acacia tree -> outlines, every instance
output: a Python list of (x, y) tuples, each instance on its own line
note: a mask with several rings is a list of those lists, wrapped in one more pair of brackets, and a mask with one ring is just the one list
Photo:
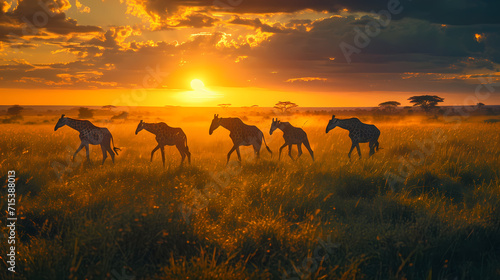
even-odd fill
[(7, 114), (13, 116), (20, 116), (21, 112), (25, 109), (24, 108), (18, 105), (15, 105), (7, 109)]
[(397, 106), (401, 105), (401, 103), (396, 101), (385, 101), (387, 102), (380, 103), (378, 106), (383, 110), (389, 112), (394, 112), (396, 110)]
[(485, 105), (486, 104), (480, 102), (476, 104), (477, 110), (481, 110)]
[(288, 101), (283, 101), (285, 102), (279, 101), (274, 107), (274, 108), (279, 110), (284, 113), (288, 110), (294, 108), (298, 107), (298, 105), (292, 102)]
[(435, 95), (423, 95), (419, 96), (413, 96), (407, 99), (410, 100), (410, 103), (413, 103), (413, 106), (418, 106), (422, 108), (425, 112), (429, 112), (433, 109), (438, 108), (437, 104), (444, 101), (444, 98), (439, 97)]
[(81, 107), (78, 109), (79, 113), (78, 117), (84, 119), (94, 118), (93, 117), (93, 111), (90, 109), (85, 107)]

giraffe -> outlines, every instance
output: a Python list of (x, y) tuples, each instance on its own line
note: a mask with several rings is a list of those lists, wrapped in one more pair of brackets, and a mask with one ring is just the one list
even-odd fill
[(175, 145), (177, 148), (182, 158), (181, 161), (181, 165), (182, 165), (187, 155), (188, 159), (188, 162), (191, 163), (191, 154), (187, 145), (187, 138), (185, 134), (181, 128), (176, 128), (168, 126), (165, 122), (153, 123), (146, 123), (141, 120), (136, 129), (135, 133), (136, 135), (143, 129), (155, 135), (156, 135), (156, 140), (158, 144), (151, 152), (151, 163), (153, 158), (154, 153), (159, 149), (161, 150), (162, 160), (164, 168), (165, 166), (165, 158), (164, 145), (171, 146)]
[(239, 147), (242, 146), (248, 146), (252, 145), (256, 156), (258, 159), (260, 156), (260, 151), (263, 139), (267, 150), (272, 156), (272, 152), (267, 145), (265, 140), (264, 135), (256, 126), (252, 126), (244, 124), (239, 118), (219, 118), (218, 114), (215, 114), (210, 127), (209, 132), (210, 136), (220, 125), (230, 131), (230, 137), (233, 143), (233, 146), (227, 155), (227, 164), (229, 161), (231, 154), (236, 150), (239, 162), (241, 162), (241, 157)]
[[(122, 150), (114, 146), (113, 138), (110, 132), (107, 128), (98, 127), (94, 125), (88, 120), (79, 120), (66, 117), (63, 113), (61, 117), (58, 121), (54, 129), (55, 132), (61, 127), (66, 125), (76, 130), (80, 133), (79, 136), (81, 143), (80, 145), (73, 155), (73, 160), (80, 150), (85, 147), (87, 160), (90, 162), (89, 151), (89, 144), (96, 145), (100, 145), (102, 150), (103, 156), (102, 164), (104, 164), (107, 157), (107, 153), (111, 154), (112, 161), (114, 164), (115, 152), (117, 156), (118, 152)], [(113, 142), (113, 149), (111, 149), (111, 142)]]
[(351, 157), (351, 153), (356, 146), (359, 157), (361, 159), (361, 153), (359, 143), (369, 143), (370, 151), (368, 156), (372, 156), (375, 152), (375, 148), (378, 152), (379, 148), (379, 144), (378, 139), (380, 135), (380, 131), (375, 125), (371, 125), (362, 123), (359, 119), (355, 118), (345, 119), (336, 119), (334, 114), (329, 122), (326, 128), (326, 133), (333, 129), (337, 126), (349, 131), (349, 137), (351, 138), (352, 144), (351, 148), (348, 154), (349, 160)]
[(308, 150), (314, 162), (314, 154), (311, 148), (306, 134), (303, 129), (296, 127), (292, 126), (289, 122), (282, 122), (276, 118), (276, 120), (273, 118), (269, 134), (272, 135), (275, 130), (278, 129), (282, 130), (285, 143), (280, 147), (279, 154), (279, 160), (281, 155), (282, 149), (288, 146), (288, 154), (291, 159), (294, 160), (291, 154), (292, 145), (296, 144), (298, 149), (298, 153), (297, 160), (302, 154), (302, 150), (301, 145), (303, 144)]

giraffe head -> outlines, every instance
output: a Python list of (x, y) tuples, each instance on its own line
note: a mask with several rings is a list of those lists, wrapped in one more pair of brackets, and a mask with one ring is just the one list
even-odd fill
[(223, 118), (219, 118), (218, 115), (219, 114), (214, 114), (214, 119), (212, 121), (209, 131), (209, 135), (211, 135), (215, 129), (217, 129), (220, 125), (221, 119)]
[(67, 124), (68, 117), (67, 119), (63, 113), (61, 117), (58, 121), (54, 128), (54, 131), (56, 131), (61, 127)]
[(336, 127), (338, 123), (338, 119), (335, 118), (335, 115), (332, 115), (332, 119), (329, 122), (326, 128), (326, 133), (328, 133), (328, 132)]
[(273, 117), (272, 123), (269, 134), (272, 135), (274, 131), (278, 128), (279, 128), (279, 126), (281, 122), (281, 121), (276, 118), (275, 120)]
[(137, 127), (136, 131), (135, 132), (136, 135), (142, 130), (144, 129), (144, 124), (146, 124), (142, 121), (144, 120), (141, 120)]

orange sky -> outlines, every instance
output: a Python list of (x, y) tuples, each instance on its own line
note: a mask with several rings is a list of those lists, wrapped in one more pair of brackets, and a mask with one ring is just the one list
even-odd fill
[[(143, 91), (139, 90), (124, 89), (114, 90), (109, 89), (99, 90), (34, 90), (18, 89), (14, 95), (10, 90), (0, 89), (0, 93), (3, 97), (2, 105), (19, 104), (24, 105), (69, 105), (102, 106), (106, 105), (125, 106), (171, 106), (214, 107), (222, 103), (228, 103), (235, 107), (242, 107), (256, 105), (263, 107), (271, 107), (279, 101), (286, 101), (290, 100), (298, 104), (302, 107), (374, 107), (387, 100), (400, 100), (403, 106), (411, 106), (407, 99), (409, 93), (399, 92), (388, 93), (384, 92), (373, 92), (365, 93), (353, 92), (332, 94), (328, 93), (316, 93), (275, 91), (258, 88), (216, 88), (210, 89), (206, 87), (209, 93), (190, 90), (172, 90), (152, 89)], [(472, 105), (477, 104), (467, 98), (463, 99), (456, 95), (444, 93), (439, 95), (447, 99), (447, 105)]]
[[(292, 101), (304, 107), (340, 107), (373, 106), (392, 99), (408, 106), (407, 98), (414, 95), (433, 94), (445, 97), (445, 105), (467, 105), (471, 103), (500, 104), (500, 55), (497, 43), (500, 38), (498, 19), (473, 14), (467, 19), (453, 18), (453, 13), (441, 18), (421, 16), (421, 6), (400, 2), (400, 12), (391, 11), (393, 19), (382, 28), (384, 17), (369, 11), (389, 9), (385, 3), (367, 2), (358, 7), (356, 2), (319, 0), (288, 3), (258, 0), (226, 1), (217, 2), (201, 0), (190, 1), (114, 0), (42, 0), (43, 6), (36, 0), (5, 0), (0, 5), (0, 105), (93, 105), (158, 106), (169, 105), (192, 106), (213, 106), (227, 102), (235, 106), (272, 106), (279, 101)], [(194, 90), (189, 83), (198, 78), (205, 85)], [(348, 57), (341, 45), (356, 48)], [(368, 39), (363, 46), (359, 46), (360, 32)], [(368, 24), (380, 27), (378, 31), (367, 28)], [(487, 89), (480, 84), (489, 84)]]

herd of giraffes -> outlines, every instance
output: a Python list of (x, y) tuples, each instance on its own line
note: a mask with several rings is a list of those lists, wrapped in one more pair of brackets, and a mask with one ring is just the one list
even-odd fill
[[(69, 118), (63, 114), (56, 124), (54, 131), (66, 125), (78, 131), (81, 143), (73, 155), (73, 160), (80, 150), (85, 148), (87, 160), (90, 161), (89, 152), (89, 145), (101, 145), (103, 156), (103, 165), (109, 153), (113, 162), (120, 149), (114, 146), (113, 136), (107, 128), (98, 127), (87, 120), (80, 120)], [(241, 163), (240, 146), (253, 146), (256, 157), (259, 158), (263, 140), (268, 153), (272, 153), (265, 140), (263, 132), (255, 126), (245, 124), (240, 118), (222, 118), (215, 114), (209, 129), (210, 136), (220, 125), (229, 131), (233, 146), (227, 155), (227, 163), (235, 150)], [(170, 127), (165, 122), (153, 123), (147, 123), (141, 120), (135, 132), (136, 136), (142, 129), (156, 135), (157, 146), (151, 151), (151, 162), (155, 152), (160, 149), (162, 157), (163, 166), (165, 166), (165, 146), (176, 146), (182, 156), (181, 165), (187, 156), (189, 164), (191, 160), (191, 155), (187, 143), (187, 137), (181, 128)], [(361, 159), (361, 153), (359, 143), (369, 143), (369, 157), (379, 150), (379, 142), (380, 130), (374, 125), (364, 124), (358, 118), (338, 119), (333, 115), (326, 128), (326, 133), (338, 126), (349, 131), (349, 137), (353, 143), (348, 154), (349, 160), (355, 147)], [(301, 128), (295, 127), (288, 122), (283, 122), (273, 117), (270, 130), (270, 136), (277, 129), (282, 130), (285, 143), (279, 148), (279, 159), (284, 148), (288, 146), (288, 155), (294, 160), (291, 153), (292, 145), (297, 145), (298, 153), (297, 159), (302, 155), (302, 143), (307, 148), (314, 162), (314, 154), (311, 148), (305, 131)]]

